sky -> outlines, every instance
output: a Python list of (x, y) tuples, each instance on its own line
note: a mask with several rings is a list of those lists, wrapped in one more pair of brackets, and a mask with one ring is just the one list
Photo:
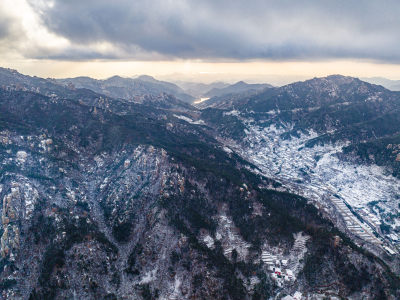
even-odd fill
[(251, 81), (266, 81), (276, 83), (332, 74), (340, 74), (361, 77), (379, 76), (400, 80), (400, 1), (396, 0), (274, 0), (120, 0), (0, 0), (0, 66), (13, 68), (27, 74), (45, 77), (70, 77), (82, 75), (104, 78), (117, 74), (124, 76), (147, 74), (162, 78), (197, 80), (203, 81), (247, 79)]

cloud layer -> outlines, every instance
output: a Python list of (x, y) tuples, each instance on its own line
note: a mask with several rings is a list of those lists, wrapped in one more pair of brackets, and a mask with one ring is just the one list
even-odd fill
[[(172, 59), (176, 58), (205, 59), (238, 59), (307, 60), (352, 58), (369, 59), (392, 63), (400, 63), (400, 2), (396, 0), (338, 0), (334, 1), (320, 0), (278, 0), (274, 1), (258, 0), (201, 0), (86, 0), (28, 0), (40, 23), (48, 32), (68, 41), (68, 46), (47, 48), (45, 44), (40, 46), (47, 51), (27, 51), (24, 55), (34, 57), (60, 59), (93, 59), (97, 58), (148, 59)], [(13, 31), (0, 21), (0, 39)]]

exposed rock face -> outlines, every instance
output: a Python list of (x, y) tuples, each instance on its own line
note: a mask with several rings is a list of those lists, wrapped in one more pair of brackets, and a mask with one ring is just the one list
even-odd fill
[[(194, 109), (182, 108), (179, 113), (143, 104), (135, 104), (80, 91), (54, 90), (53, 96), (12, 89), (0, 89), (0, 181), (1, 217), (0, 281), (2, 298), (9, 299), (261, 299), (301, 294), (305, 297), (333, 296), (356, 299), (399, 298), (398, 279), (382, 260), (352, 242), (304, 198), (285, 192), (281, 184), (265, 176), (267, 168), (245, 160), (250, 153), (247, 144), (256, 141), (251, 134), (242, 112), (221, 112), (221, 131), (216, 135), (214, 124)], [(227, 145), (217, 141), (229, 137), (236, 128), (243, 131), (243, 146), (237, 142)]]

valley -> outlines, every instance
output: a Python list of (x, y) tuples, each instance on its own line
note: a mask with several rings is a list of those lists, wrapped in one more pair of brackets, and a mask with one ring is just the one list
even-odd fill
[[(397, 95), (348, 77), (328, 77), (277, 88), (266, 87), (260, 91), (223, 96), (203, 101), (200, 108), (164, 92), (125, 99), (119, 98), (120, 92), (106, 95), (49, 80), (29, 77), (12, 70), (1, 69), (0, 75), (0, 159), (1, 238), (0, 249), (2, 297), (6, 299), (125, 299), (218, 299), (313, 298), (372, 298), (377, 294), (392, 300), (398, 296), (399, 228), (399, 179), (396, 167), (396, 125), (380, 130), (381, 123), (374, 123), (374, 117), (396, 111), (399, 105)], [(379, 164), (366, 161), (353, 149), (381, 139), (389, 140), (391, 146), (376, 144), (390, 151)], [(382, 101), (366, 101), (378, 92)], [(350, 119), (342, 109), (355, 109)], [(366, 130), (357, 131), (361, 117)], [(357, 110), (365, 110), (362, 117), (357, 116)], [(313, 114), (318, 108), (325, 113)], [(269, 109), (277, 104), (282, 108)]]
[(40, 0), (0, 0), (0, 300), (400, 300), (400, 1), (317, 1), (220, 1), (106, 0), (84, 1)]
[(387, 173), (382, 167), (362, 165), (340, 159), (344, 145), (339, 144), (307, 147), (306, 143), (318, 137), (317, 133), (302, 134), (298, 137), (291, 137), (287, 139), (282, 139), (282, 135), (292, 130), (291, 126), (276, 128), (273, 124), (269, 127), (262, 127), (254, 126), (254, 119), (243, 119), (247, 131), (244, 149), (234, 144), (228, 145), (244, 157), (255, 164), (265, 176), (277, 179), (288, 191), (296, 193), (313, 200), (316, 206), (337, 219), (338, 224), (343, 224), (342, 229), (359, 238), (362, 243), (367, 242), (375, 246), (381, 246), (390, 255), (399, 254), (399, 247), (397, 234), (387, 235), (381, 231), (381, 224), (388, 226), (391, 230), (395, 230), (399, 223), (400, 218), (387, 219), (388, 214), (398, 215), (398, 196), (400, 192), (400, 180)]

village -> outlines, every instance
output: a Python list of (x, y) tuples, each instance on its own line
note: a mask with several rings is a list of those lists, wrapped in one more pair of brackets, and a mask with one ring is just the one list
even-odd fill
[[(255, 126), (252, 118), (238, 116), (246, 126), (248, 149), (242, 154), (260, 168), (263, 175), (276, 178), (283, 186), (279, 189), (297, 193), (312, 201), (312, 203), (332, 216), (343, 221), (343, 229), (359, 239), (358, 244), (362, 244), (380, 249), (390, 256), (400, 253), (400, 238), (396, 228), (400, 228), (400, 222), (396, 213), (397, 209), (395, 198), (400, 191), (398, 179), (385, 174), (381, 168), (377, 166), (358, 165), (341, 161), (338, 157), (341, 153), (343, 145), (326, 144), (307, 147), (307, 142), (318, 137), (314, 131), (287, 139), (282, 139), (282, 135), (291, 130), (292, 126), (288, 124), (280, 128), (273, 125), (267, 127)], [(393, 216), (390, 224), (386, 219), (388, 215)], [(388, 232), (382, 232), (381, 227), (386, 228)], [(229, 145), (233, 149), (239, 149), (234, 145)]]
[(306, 243), (309, 237), (301, 232), (294, 235), (294, 239), (295, 239), (293, 247), (290, 251), (289, 255), (284, 255), (280, 253), (272, 253), (274, 249), (263, 250), (261, 256), (261, 261), (265, 264), (266, 268), (271, 275), (271, 278), (276, 281), (277, 285), (281, 288), (284, 284), (292, 282), (296, 280), (296, 276), (301, 269), (302, 265), (301, 261), (304, 257), (307, 251)]

